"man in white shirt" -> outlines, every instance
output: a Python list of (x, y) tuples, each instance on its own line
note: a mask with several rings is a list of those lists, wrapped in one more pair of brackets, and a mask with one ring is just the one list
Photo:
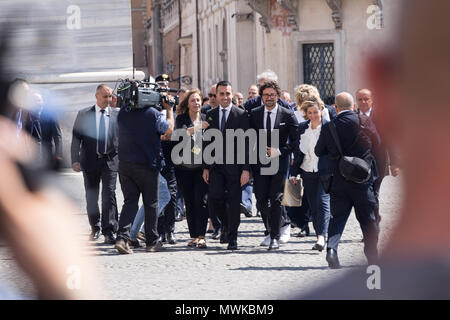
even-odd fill
[[(298, 148), (298, 139), (297, 132), (298, 122), (293, 112), (287, 108), (281, 107), (277, 102), (280, 96), (281, 91), (278, 85), (275, 81), (267, 81), (259, 88), (259, 92), (262, 98), (263, 105), (252, 109), (250, 113), (250, 127), (259, 132), (264, 129), (267, 138), (265, 147), (259, 140), (260, 136), (258, 133), (257, 154), (265, 152), (268, 158), (275, 159), (278, 163), (278, 167), (275, 173), (266, 174), (266, 167), (272, 167), (272, 161), (266, 164), (258, 158), (258, 163), (252, 167), (254, 178), (254, 190), (257, 203), (257, 208), (261, 213), (270, 241), (269, 244), (265, 240), (261, 245), (268, 245), (269, 250), (274, 250), (279, 249), (280, 234), (280, 230), (282, 226), (282, 208), (281, 203), (284, 185), (289, 164), (290, 155), (294, 150)], [(278, 141), (275, 141), (276, 133), (276, 129), (278, 132)], [(264, 150), (259, 150), (264, 147)]]
[[(87, 211), (91, 228), (90, 241), (98, 240), (100, 233), (100, 227), (105, 239), (106, 244), (115, 244), (114, 234), (117, 229), (117, 206), (115, 192), (118, 167), (118, 159), (117, 150), (118, 146), (117, 125), (117, 110), (109, 106), (112, 100), (112, 89), (102, 83), (97, 88), (95, 96), (97, 101), (94, 106), (79, 110), (74, 124), (71, 149), (72, 167), (75, 172), (83, 172), (86, 195)], [(100, 180), (102, 184), (102, 209), (101, 220), (98, 202)]]

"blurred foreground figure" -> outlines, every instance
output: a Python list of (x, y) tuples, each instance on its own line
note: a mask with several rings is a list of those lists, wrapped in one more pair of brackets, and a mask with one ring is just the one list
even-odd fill
[(400, 33), (397, 38), (397, 45), (391, 52), (377, 53), (368, 60), (370, 86), (376, 99), (377, 111), (381, 113), (382, 121), (379, 128), (386, 138), (388, 143), (399, 149), (404, 175), (404, 202), (400, 220), (381, 256), (379, 267), (351, 271), (347, 276), (302, 298), (327, 299), (450, 299), (450, 217), (448, 205), (448, 195), (450, 176), (450, 143), (448, 93), (450, 86), (450, 21), (446, 18), (450, 9), (450, 2), (443, 0), (430, 1), (410, 0), (403, 1)]
[[(13, 50), (7, 50), (16, 31), (14, 23), (0, 25), (0, 205), (0, 237), (5, 240), (18, 264), (25, 272), (33, 284), (39, 299), (87, 299), (100, 298), (94, 269), (87, 259), (83, 258), (81, 251), (84, 243), (77, 241), (77, 236), (82, 233), (77, 227), (75, 217), (76, 209), (57, 189), (57, 184), (51, 175), (36, 167), (39, 149), (39, 145), (26, 131), (23, 125), (24, 115), (30, 111), (23, 109), (22, 99), (26, 96), (23, 90), (15, 97), (12, 87), (16, 66), (6, 62), (7, 56), (11, 58)], [(0, 298), (20, 298), (5, 289), (0, 282)], [(22, 80), (19, 87), (28, 91), (26, 82)], [(24, 293), (18, 293), (27, 298), (37, 298)], [(1, 13), (7, 12), (2, 6)], [(11, 71), (6, 71), (7, 66)], [(17, 80), (13, 82), (17, 85)]]
[[(99, 298), (93, 270), (82, 257), (81, 250), (83, 244), (77, 241), (76, 236), (82, 232), (73, 227), (76, 223), (74, 219), (75, 210), (71, 203), (67, 201), (63, 195), (54, 190), (43, 187), (33, 192), (26, 186), (22, 172), (19, 168), (18, 163), (22, 167), (26, 167), (25, 163), (32, 160), (29, 148), (31, 137), (24, 133), (17, 137), (17, 125), (5, 117), (0, 115), (0, 165), (2, 169), (0, 181), (0, 236), (7, 241), (18, 263), (28, 275), (33, 283), (40, 299), (80, 299)], [(33, 171), (28, 171), (28, 175), (34, 175)], [(0, 283), (0, 296), (2, 292)]]

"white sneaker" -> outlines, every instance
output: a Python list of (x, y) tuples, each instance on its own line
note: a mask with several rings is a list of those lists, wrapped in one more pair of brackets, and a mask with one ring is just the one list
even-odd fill
[(292, 225), (288, 224), (286, 225), (280, 229), (280, 238), (279, 242), (282, 244), (283, 244), (287, 243), (290, 239), (290, 236), (291, 226)]
[(269, 246), (271, 241), (271, 239), (270, 235), (271, 234), (267, 235), (263, 241), (261, 242), (260, 246)]

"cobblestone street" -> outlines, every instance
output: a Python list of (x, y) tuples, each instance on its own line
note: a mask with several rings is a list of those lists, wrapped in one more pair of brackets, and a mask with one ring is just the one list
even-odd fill
[[(306, 238), (295, 237), (300, 229), (292, 229), (289, 243), (282, 245), (279, 251), (268, 253), (267, 248), (259, 246), (263, 238), (264, 227), (260, 217), (247, 218), (242, 215), (238, 238), (239, 250), (234, 252), (227, 251), (226, 246), (215, 240), (207, 239), (208, 249), (190, 248), (186, 246), (189, 237), (186, 220), (176, 223), (176, 235), (179, 242), (175, 245), (165, 245), (166, 251), (158, 253), (148, 253), (141, 249), (135, 249), (133, 255), (119, 255), (113, 246), (103, 244), (103, 236), (95, 243), (91, 243), (84, 251), (95, 261), (103, 287), (103, 294), (108, 299), (276, 299), (295, 292), (300, 293), (324, 283), (328, 280), (342, 275), (352, 267), (365, 264), (361, 232), (353, 212), (343, 235), (339, 251), (339, 257), (344, 268), (337, 270), (329, 270), (325, 258), (325, 250), (321, 253), (311, 250), (315, 240), (314, 235)], [(381, 192), (381, 249), (396, 222), (401, 197), (400, 180), (388, 176), (384, 181)], [(0, 282), (28, 293), (33, 291), (31, 286), (17, 269), (7, 249), (3, 244), (0, 248)], [(62, 173), (61, 176), (64, 187), (69, 189), (80, 211), (77, 215), (85, 233), (80, 236), (87, 240), (90, 230), (85, 210), (84, 190), (81, 174)], [(119, 209), (123, 203), (123, 198), (118, 184), (117, 194)]]

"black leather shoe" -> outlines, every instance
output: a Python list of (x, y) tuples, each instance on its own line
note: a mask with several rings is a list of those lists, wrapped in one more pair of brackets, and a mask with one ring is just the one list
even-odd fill
[(247, 217), (252, 217), (252, 215), (251, 211), (250, 211), (246, 208), (244, 204), (240, 203), (240, 213), (245, 215)]
[(104, 243), (107, 244), (114, 244), (116, 243), (116, 239), (113, 234), (108, 234), (104, 235)]
[(212, 239), (217, 240), (221, 239), (221, 237), (222, 233), (220, 227), (219, 229), (215, 230), (211, 236)]
[(312, 250), (319, 250), (317, 251), (322, 252), (325, 246), (326, 245), (321, 245), (317, 243), (312, 247)]
[(220, 236), (220, 243), (224, 244), (225, 243), (229, 243), (229, 239), (227, 233), (228, 232), (222, 232)]
[(271, 239), (271, 240), (268, 250), (274, 250), (279, 249), (279, 243), (277, 239)]
[(89, 237), (89, 241), (95, 241), (99, 239), (100, 235), (100, 230), (93, 230), (90, 235)]
[(230, 240), (228, 244), (227, 250), (238, 250), (237, 240)]
[(327, 261), (330, 268), (333, 269), (340, 269), (341, 267), (340, 263), (338, 258), (337, 251), (333, 249), (327, 249), (326, 261)]
[(167, 233), (166, 236), (168, 244), (176, 244), (177, 242), (177, 240), (173, 232), (169, 232), (171, 233)]

